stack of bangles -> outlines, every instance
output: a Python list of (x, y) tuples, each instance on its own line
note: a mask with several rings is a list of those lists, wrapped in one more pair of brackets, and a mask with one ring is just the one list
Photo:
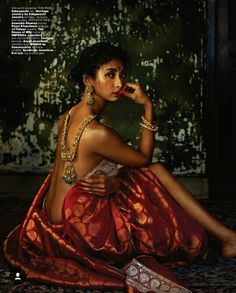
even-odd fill
[(142, 120), (140, 123), (140, 124), (142, 128), (145, 128), (153, 132), (157, 132), (159, 128), (158, 127), (155, 122), (153, 123), (149, 122), (144, 116), (141, 116), (141, 120)]

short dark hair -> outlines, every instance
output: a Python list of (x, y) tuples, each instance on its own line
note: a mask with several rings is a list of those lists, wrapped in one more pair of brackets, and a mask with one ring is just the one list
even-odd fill
[(71, 71), (68, 77), (68, 79), (76, 84), (78, 84), (81, 90), (84, 90), (83, 74), (87, 74), (94, 78), (96, 77), (97, 70), (103, 65), (111, 61), (112, 60), (116, 59), (122, 62), (126, 67), (128, 64), (128, 58), (127, 54), (121, 47), (113, 45), (108, 42), (100, 42), (85, 48), (81, 53), (80, 58), (78, 63)]

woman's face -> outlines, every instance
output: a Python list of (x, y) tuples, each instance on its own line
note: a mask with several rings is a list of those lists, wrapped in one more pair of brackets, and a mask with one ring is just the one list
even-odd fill
[(108, 101), (115, 101), (119, 98), (121, 89), (124, 85), (124, 80), (126, 76), (126, 72), (123, 63), (120, 61), (115, 59), (101, 66), (98, 70), (95, 78), (91, 80), (91, 84), (94, 90), (94, 96), (104, 99)]

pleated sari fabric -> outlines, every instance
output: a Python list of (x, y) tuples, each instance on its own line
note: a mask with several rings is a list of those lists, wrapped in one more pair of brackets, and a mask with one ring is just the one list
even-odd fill
[(42, 207), (42, 203), (51, 180), (52, 174), (49, 174), (35, 198), (22, 225), (15, 228), (8, 236), (4, 245), (4, 251), (7, 261), (14, 267), (22, 270), (28, 279), (80, 289), (86, 288), (107, 290), (113, 289), (132, 290), (136, 292), (190, 292), (163, 263), (174, 263), (178, 261), (191, 262), (205, 253), (207, 243), (204, 229), (182, 209), (163, 186), (155, 174), (147, 168), (130, 168), (124, 167), (119, 170), (120, 188), (115, 194), (101, 197), (81, 191), (78, 181), (65, 196), (63, 208), (63, 222), (58, 225), (52, 224), (48, 219), (45, 211)]

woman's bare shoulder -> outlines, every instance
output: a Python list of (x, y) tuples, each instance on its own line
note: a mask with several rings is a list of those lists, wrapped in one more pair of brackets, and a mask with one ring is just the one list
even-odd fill
[(66, 112), (65, 112), (62, 114), (58, 116), (57, 121), (57, 127), (59, 131), (61, 130), (64, 124), (65, 117), (68, 112), (67, 110)]
[(110, 138), (112, 136), (118, 136), (118, 133), (112, 128), (104, 124), (97, 120), (93, 120), (89, 125), (89, 126), (86, 130), (87, 135), (86, 135), (88, 139), (95, 142), (96, 141), (106, 140)]

